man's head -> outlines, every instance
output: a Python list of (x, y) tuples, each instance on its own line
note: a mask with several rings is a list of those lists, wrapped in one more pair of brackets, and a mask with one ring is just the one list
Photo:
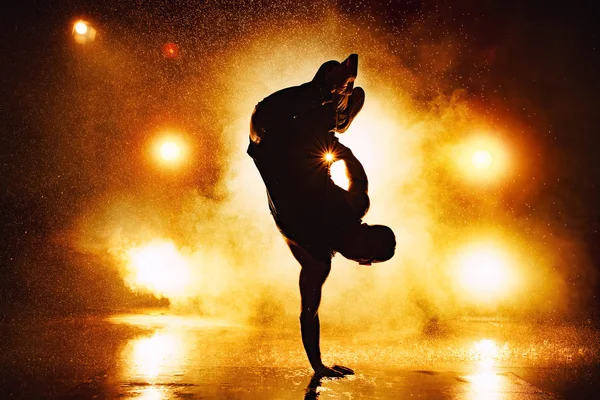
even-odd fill
[(369, 265), (372, 263), (383, 262), (392, 258), (395, 253), (396, 242), (394, 233), (389, 227), (381, 225), (372, 225), (362, 224), (355, 229), (349, 230), (345, 236), (343, 242), (338, 250), (346, 258), (356, 261), (360, 264), (365, 265)]

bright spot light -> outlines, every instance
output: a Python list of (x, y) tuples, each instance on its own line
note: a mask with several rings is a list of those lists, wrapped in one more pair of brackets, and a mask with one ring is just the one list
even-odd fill
[(485, 244), (478, 244), (462, 249), (457, 256), (455, 275), (458, 283), (463, 294), (467, 295), (473, 300), (481, 302), (493, 302), (508, 294), (514, 287), (514, 278), (512, 268), (509, 264), (509, 259), (506, 253), (495, 246), (491, 244), (483, 243)]
[(509, 170), (508, 155), (504, 144), (500, 139), (493, 137), (486, 136), (472, 138), (462, 143), (452, 146), (453, 158), (460, 173), (469, 180), (480, 182), (491, 182), (495, 181)]
[(162, 53), (165, 58), (176, 59), (179, 55), (179, 46), (176, 44), (171, 42), (167, 42), (162, 48)]
[(473, 153), (472, 158), (472, 162), (475, 167), (479, 169), (483, 169), (487, 168), (491, 165), (492, 161), (492, 157), (489, 152), (488, 152), (484, 150), (478, 150)]
[(348, 191), (349, 185), (349, 180), (347, 174), (347, 170), (345, 162), (342, 159), (331, 164), (330, 168), (330, 172), (331, 178), (336, 185)]
[(78, 21), (74, 26), (75, 32), (80, 35), (84, 35), (88, 30), (88, 26), (85, 22), (81, 21)]
[(160, 241), (156, 241), (141, 247), (133, 248), (127, 251), (129, 276), (125, 279), (132, 289), (143, 289), (149, 291), (155, 295), (169, 297), (180, 297), (185, 295), (185, 291), (190, 282), (190, 267), (185, 257), (180, 254), (178, 250), (172, 242)]
[(153, 156), (154, 156), (155, 160), (164, 165), (168, 165), (173, 166), (182, 162), (188, 155), (189, 150), (181, 135), (168, 132), (166, 132), (155, 138), (151, 147)]
[(177, 160), (180, 156), (181, 152), (180, 146), (177, 143), (173, 142), (166, 142), (161, 146), (160, 151), (160, 153), (163, 159), (167, 161), (173, 161)]
[(324, 157), (327, 162), (332, 162), (334, 160), (334, 156), (331, 152), (327, 152)]
[(92, 41), (95, 39), (96, 31), (87, 21), (79, 20), (73, 24), (72, 32), (75, 42), (80, 44), (84, 44)]
[(499, 351), (495, 341), (488, 339), (484, 339), (475, 343), (474, 347), (478, 362), (480, 366), (488, 368), (494, 365), (495, 361), (498, 356)]

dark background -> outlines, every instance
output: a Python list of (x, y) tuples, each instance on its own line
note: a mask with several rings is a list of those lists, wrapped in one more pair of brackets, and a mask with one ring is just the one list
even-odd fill
[[(526, 141), (534, 147), (532, 163), (536, 165), (536, 187), (514, 206), (521, 210), (514, 218), (534, 218), (551, 215), (553, 224), (566, 227), (582, 243), (586, 257), (597, 272), (600, 267), (599, 234), (600, 171), (598, 94), (600, 90), (597, 21), (593, 2), (497, 1), (421, 1), (389, 2), (327, 1), (300, 8), (301, 2), (204, 2), (78, 1), (62, 2), (26, 0), (3, 5), (0, 15), (1, 84), (0, 111), (0, 228), (0, 308), (3, 318), (16, 312), (62, 313), (110, 307), (126, 307), (149, 302), (150, 298), (129, 293), (115, 272), (102, 267), (100, 260), (80, 254), (61, 239), (62, 234), (111, 187), (131, 188), (133, 194), (143, 190), (135, 175), (127, 174), (127, 167), (134, 167), (142, 140), (118, 122), (124, 105), (114, 98), (110, 89), (95, 95), (94, 104), (78, 97), (83, 85), (96, 86), (109, 85), (111, 80), (101, 75), (80, 83), (73, 79), (80, 71), (69, 62), (71, 21), (78, 15), (87, 15), (103, 27), (140, 37), (139, 51), (148, 53), (164, 81), (180, 73), (159, 56), (154, 46), (176, 36), (182, 43), (195, 41), (214, 15), (200, 17), (209, 6), (226, 16), (229, 30), (216, 28), (209, 33), (215, 37), (194, 60), (211, 68), (211, 53), (225, 49), (228, 35), (242, 35), (247, 21), (307, 18), (307, 8), (327, 7), (367, 28), (396, 39), (417, 22), (424, 21), (426, 39), (438, 42), (449, 36), (464, 36), (464, 45), (457, 62), (449, 71), (437, 72), (406, 54), (405, 64), (419, 73), (432, 73), (452, 86), (467, 88), (474, 103), (498, 118), (505, 116), (525, 127), (514, 135), (527, 135)], [(175, 103), (177, 86), (164, 90), (152, 82), (156, 77), (140, 76), (140, 82), (147, 80), (149, 89), (136, 115), (176, 117), (170, 106)], [(207, 172), (198, 185), (206, 196), (219, 196), (212, 191), (222, 169), (208, 156), (203, 167)], [(78, 133), (78, 117), (96, 107), (103, 107), (103, 117)], [(216, 118), (209, 102), (197, 105), (205, 111), (183, 122), (191, 127)], [(573, 291), (588, 284), (591, 277), (568, 273), (570, 266), (563, 267)], [(92, 130), (104, 139), (82, 153), (86, 130)], [(216, 152), (221, 145), (216, 132), (207, 132), (202, 145)], [(599, 302), (597, 288), (585, 298), (588, 313), (594, 314)], [(426, 90), (418, 94), (424, 105), (435, 94)]]

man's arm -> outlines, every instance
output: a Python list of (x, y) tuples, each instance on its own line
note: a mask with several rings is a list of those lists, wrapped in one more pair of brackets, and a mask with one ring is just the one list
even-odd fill
[(348, 196), (346, 196), (346, 200), (357, 215), (361, 218), (365, 215), (369, 208), (370, 202), (368, 195), (368, 179), (364, 168), (358, 159), (354, 155), (350, 149), (340, 143), (336, 139), (335, 150), (336, 158), (343, 160), (345, 162), (347, 171), (347, 176), (349, 180)]
[(350, 149), (338, 142), (337, 141), (335, 148), (336, 158), (343, 160), (346, 165), (349, 184), (348, 192), (355, 193), (363, 193), (368, 194), (368, 179), (364, 168), (358, 159), (354, 155)]

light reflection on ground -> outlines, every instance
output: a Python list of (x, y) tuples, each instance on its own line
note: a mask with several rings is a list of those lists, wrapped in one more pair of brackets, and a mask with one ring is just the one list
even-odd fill
[(317, 399), (381, 399), (396, 398), (509, 400), (547, 399), (562, 398), (552, 393), (569, 392), (577, 382), (588, 383), (587, 393), (595, 393), (598, 370), (599, 332), (589, 326), (559, 325), (501, 320), (455, 320), (439, 323), (442, 327), (435, 335), (385, 329), (379, 331), (347, 332), (324, 324), (322, 342), (324, 362), (346, 365), (357, 370), (354, 377), (338, 380), (313, 380), (302, 346), (297, 321), (290, 321), (286, 329), (269, 326), (243, 326), (197, 316), (174, 315), (164, 311), (152, 310), (138, 313), (107, 316), (87, 316), (34, 323), (28, 320), (21, 326), (12, 326), (13, 335), (6, 337), (5, 348), (0, 355), (0, 366), (9, 385), (0, 388), (0, 397), (33, 398), (57, 397), (61, 399), (113, 398), (130, 399)]
[(169, 314), (165, 311), (158, 311), (148, 314), (144, 313), (136, 314), (115, 314), (107, 318), (108, 321), (115, 324), (126, 324), (144, 328), (175, 327), (200, 328), (240, 326), (223, 320), (214, 319), (195, 316), (183, 315), (177, 315)]
[[(205, 398), (299, 398), (304, 396), (308, 399), (350, 398), (346, 394), (372, 393), (374, 398), (393, 398), (397, 395), (422, 392), (425, 398), (440, 398), (488, 400), (537, 398), (550, 399), (556, 397), (528, 383), (510, 371), (511, 367), (533, 367), (587, 362), (596, 358), (599, 346), (588, 346), (570, 326), (542, 332), (535, 326), (504, 321), (454, 321), (444, 335), (429, 337), (421, 334), (390, 332), (376, 334), (369, 332), (353, 334), (351, 340), (327, 329), (323, 333), (324, 359), (328, 362), (336, 362), (356, 368), (358, 375), (342, 380), (324, 380), (310, 383), (311, 372), (306, 363), (296, 326), (284, 332), (239, 325), (198, 317), (155, 313), (114, 315), (107, 319), (114, 324), (125, 324), (143, 328), (146, 332), (126, 341), (119, 354), (115, 378), (120, 384), (118, 392), (122, 398), (161, 399), (201, 396)], [(427, 389), (421, 388), (425, 381)]]
[(185, 341), (184, 337), (173, 333), (162, 331), (158, 331), (152, 336), (133, 340), (128, 343), (124, 350), (124, 358), (130, 361), (130, 370), (127, 375), (152, 382), (164, 371), (177, 375), (177, 370), (182, 368), (182, 362), (185, 358), (185, 353), (190, 351), (184, 347)]
[(474, 400), (496, 400), (500, 399), (501, 393), (505, 391), (503, 387), (503, 378), (494, 371), (488, 370), (484, 370), (473, 375), (466, 376), (465, 379), (470, 383), (467, 398)]

